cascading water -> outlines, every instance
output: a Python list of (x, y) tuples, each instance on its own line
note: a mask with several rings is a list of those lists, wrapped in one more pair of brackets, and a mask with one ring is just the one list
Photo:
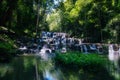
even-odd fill
[(86, 45), (83, 45), (84, 52), (87, 53), (88, 53), (88, 49), (87, 49)]
[(116, 44), (110, 44), (108, 47), (108, 53), (109, 51), (108, 58), (111, 62), (110, 69), (110, 70), (113, 74), (111, 75), (114, 75), (116, 79), (120, 79), (120, 60), (119, 62), (120, 56), (120, 50), (119, 52), (120, 49), (118, 45)]
[[(74, 50), (76, 46), (75, 45), (75, 44), (74, 38), (70, 38), (68, 43), (67, 44), (67, 39), (66, 39), (64, 35), (64, 37), (60, 36), (60, 33), (58, 37), (57, 33), (43, 32), (42, 37), (39, 39), (38, 44), (34, 44), (34, 42), (32, 42), (33, 44), (31, 45), (34, 45), (30, 48), (27, 48), (27, 45), (25, 49), (25, 47), (19, 48), (24, 51), (28, 49), (29, 49), (31, 53), (33, 53), (37, 54), (37, 57), (41, 57), (40, 60), (42, 62), (38, 63), (35, 64), (38, 64), (34, 66), (36, 66), (36, 73), (38, 76), (41, 75), (40, 73), (39, 75), (39, 69), (38, 65), (40, 64), (40, 68), (42, 65), (43, 67), (41, 71), (42, 75), (43, 79), (41, 80), (66, 80), (64, 79), (62, 79), (60, 78), (61, 72), (55, 69), (54, 61), (53, 63), (52, 61), (52, 57), (53, 57), (56, 55), (51, 51), (64, 50), (60, 52), (64, 52), (62, 53), (66, 52), (67, 48), (66, 45), (70, 47), (71, 47), (71, 44), (73, 49), (74, 47), (73, 51)], [(80, 45), (77, 45), (77, 47), (81, 47), (77, 49), (81, 49), (81, 52), (86, 53), (87, 53), (91, 50), (97, 51), (98, 48), (93, 44), (94, 45), (88, 44), (81, 44), (83, 42), (78, 42), (80, 43), (75, 43), (78, 44)], [(109, 47), (109, 59), (113, 61), (114, 61), (114, 51), (112, 48), (114, 47), (110, 46)], [(39, 78), (35, 78), (38, 80), (40, 80), (40, 77), (37, 77)], [(100, 52), (99, 49), (98, 52)], [(117, 52), (117, 51), (115, 52), (116, 54)], [(65, 79), (67, 80), (69, 80), (69, 79)], [(78, 80), (80, 79), (75, 79)], [(52, 45), (51, 43), (52, 41)], [(35, 45), (35, 49), (34, 47)], [(74, 80), (73, 78), (72, 80)]]

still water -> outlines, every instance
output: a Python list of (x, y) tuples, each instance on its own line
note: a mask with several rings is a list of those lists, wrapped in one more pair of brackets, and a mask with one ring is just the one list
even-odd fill
[(12, 61), (8, 64), (0, 64), (0, 80), (116, 80), (113, 76), (106, 72), (107, 73), (102, 73), (102, 70), (101, 73), (103, 74), (99, 74), (85, 73), (85, 72), (81, 70), (77, 70), (73, 69), (71, 70), (57, 66), (55, 66), (54, 61), (50, 59), (51, 60), (42, 60), (40, 57), (36, 56), (20, 56), (22, 57), (17, 57), (12, 60), (14, 61)]
[(13, 61), (8, 64), (0, 64), (0, 80), (63, 80), (61, 76), (63, 76), (59, 73), (61, 73), (60, 70), (55, 67), (53, 61), (51, 59), (46, 61), (47, 60), (43, 60), (39, 58), (41, 57), (31, 56), (22, 56), (20, 57), (16, 57)]

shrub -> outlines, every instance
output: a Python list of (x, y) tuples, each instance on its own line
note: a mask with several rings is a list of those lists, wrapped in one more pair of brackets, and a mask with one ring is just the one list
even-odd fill
[(9, 59), (11, 59), (13, 55), (15, 55), (16, 52), (13, 46), (12, 45), (12, 44), (5, 42), (0, 42), (0, 62), (7, 62), (11, 60)]
[(83, 69), (84, 71), (95, 72), (103, 70), (105, 67), (105, 63), (106, 61), (98, 55), (96, 54), (81, 54), (79, 53), (78, 55), (78, 52), (71, 52), (69, 53), (63, 54), (57, 53), (55, 59), (56, 64), (60, 64), (60, 66), (67, 67), (68, 68), (72, 68)]

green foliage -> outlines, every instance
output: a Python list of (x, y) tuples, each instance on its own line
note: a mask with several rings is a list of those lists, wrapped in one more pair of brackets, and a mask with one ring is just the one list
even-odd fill
[[(66, 0), (66, 1), (61, 3), (61, 5), (57, 8), (60, 9), (62, 11), (60, 19), (61, 19), (60, 23), (58, 23), (58, 24), (62, 31), (72, 34), (72, 36), (85, 38), (87, 37), (93, 40), (91, 41), (94, 42), (107, 42), (111, 40), (111, 36), (112, 37), (113, 41), (118, 42), (119, 42), (119, 32), (117, 30), (118, 29), (113, 30), (113, 29), (108, 27), (109, 23), (114, 19), (116, 18), (116, 15), (119, 15), (120, 8), (119, 6), (119, 2), (118, 2), (114, 0), (109, 0), (111, 1), (105, 0), (100, 1), (98, 0), (74, 0), (76, 1), (70, 0)], [(116, 36), (117, 34), (117, 37), (118, 35), (117, 40), (113, 40), (115, 39), (117, 39), (112, 34), (115, 30), (116, 31), (117, 31)], [(112, 25), (113, 28), (116, 25)], [(54, 14), (53, 12), (52, 14)], [(115, 24), (114, 22), (113, 24)], [(57, 10), (56, 11), (57, 13)]]
[(16, 55), (16, 51), (14, 41), (11, 39), (6, 35), (0, 35), (0, 62), (7, 62), (11, 60), (14, 55)]
[[(35, 36), (37, 33), (38, 31), (38, 35), (42, 30), (49, 31), (47, 30), (54, 31), (59, 31), (66, 32), (72, 35), (73, 36), (81, 38), (89, 38), (93, 41), (91, 42), (108, 42), (113, 41), (118, 43), (120, 39), (118, 38), (120, 37), (119, 28), (115, 28), (120, 25), (119, 24), (120, 3), (120, 1), (116, 0), (100, 0), (102, 1), (96, 0), (59, 0), (55, 2), (54, 0), (13, 0), (11, 3), (11, 0), (1, 0), (0, 3), (0, 25), (3, 26), (5, 26), (10, 32), (11, 30), (16, 33), (14, 34), (20, 35)], [(39, 19), (38, 21), (38, 25), (37, 23), (37, 19)]]
[(6, 42), (1, 42), (0, 44), (0, 48), (5, 48), (7, 52), (10, 48), (11, 49), (14, 47), (12, 45)]
[(120, 42), (119, 38), (120, 40), (119, 36), (120, 38), (120, 31), (119, 33), (120, 27), (119, 28), (120, 22), (120, 15), (119, 14), (115, 16), (108, 22), (106, 29), (108, 31), (110, 31), (110, 35), (113, 39), (110, 41), (112, 42), (116, 43), (115, 42), (119, 43)]
[(15, 55), (16, 51), (12, 45), (6, 42), (0, 42), (0, 62), (7, 62), (11, 60), (14, 55)]
[(60, 29), (59, 25), (60, 26), (61, 17), (60, 13), (61, 15), (60, 11), (58, 11), (55, 13), (47, 16), (47, 19), (46, 19), (49, 25), (49, 30), (52, 31), (59, 31)]
[(64, 67), (71, 68), (83, 69), (84, 71), (93, 72), (102, 71), (100, 70), (105, 69), (105, 67), (106, 61), (98, 55), (96, 54), (83, 54), (76, 52), (75, 53), (73, 52), (69, 53), (61, 54), (60, 53), (56, 55), (55, 60), (57, 64), (59, 64)]

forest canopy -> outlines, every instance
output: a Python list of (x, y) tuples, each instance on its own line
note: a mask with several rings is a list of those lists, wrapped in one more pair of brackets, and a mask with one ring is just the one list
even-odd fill
[[(43, 31), (51, 31), (64, 32), (68, 33), (72, 36), (79, 38), (83, 38), (91, 40), (89, 41), (92, 42), (102, 42), (106, 43), (113, 42), (119, 43), (120, 39), (119, 40), (120, 36), (120, 14), (119, 16), (120, 10), (120, 0), (0, 0), (0, 26), (7, 28), (8, 32), (14, 32), (15, 35), (24, 36), (29, 36), (34, 37), (37, 35), (39, 36), (42, 30)], [(0, 29), (1, 33), (5, 31), (1, 30)]]

